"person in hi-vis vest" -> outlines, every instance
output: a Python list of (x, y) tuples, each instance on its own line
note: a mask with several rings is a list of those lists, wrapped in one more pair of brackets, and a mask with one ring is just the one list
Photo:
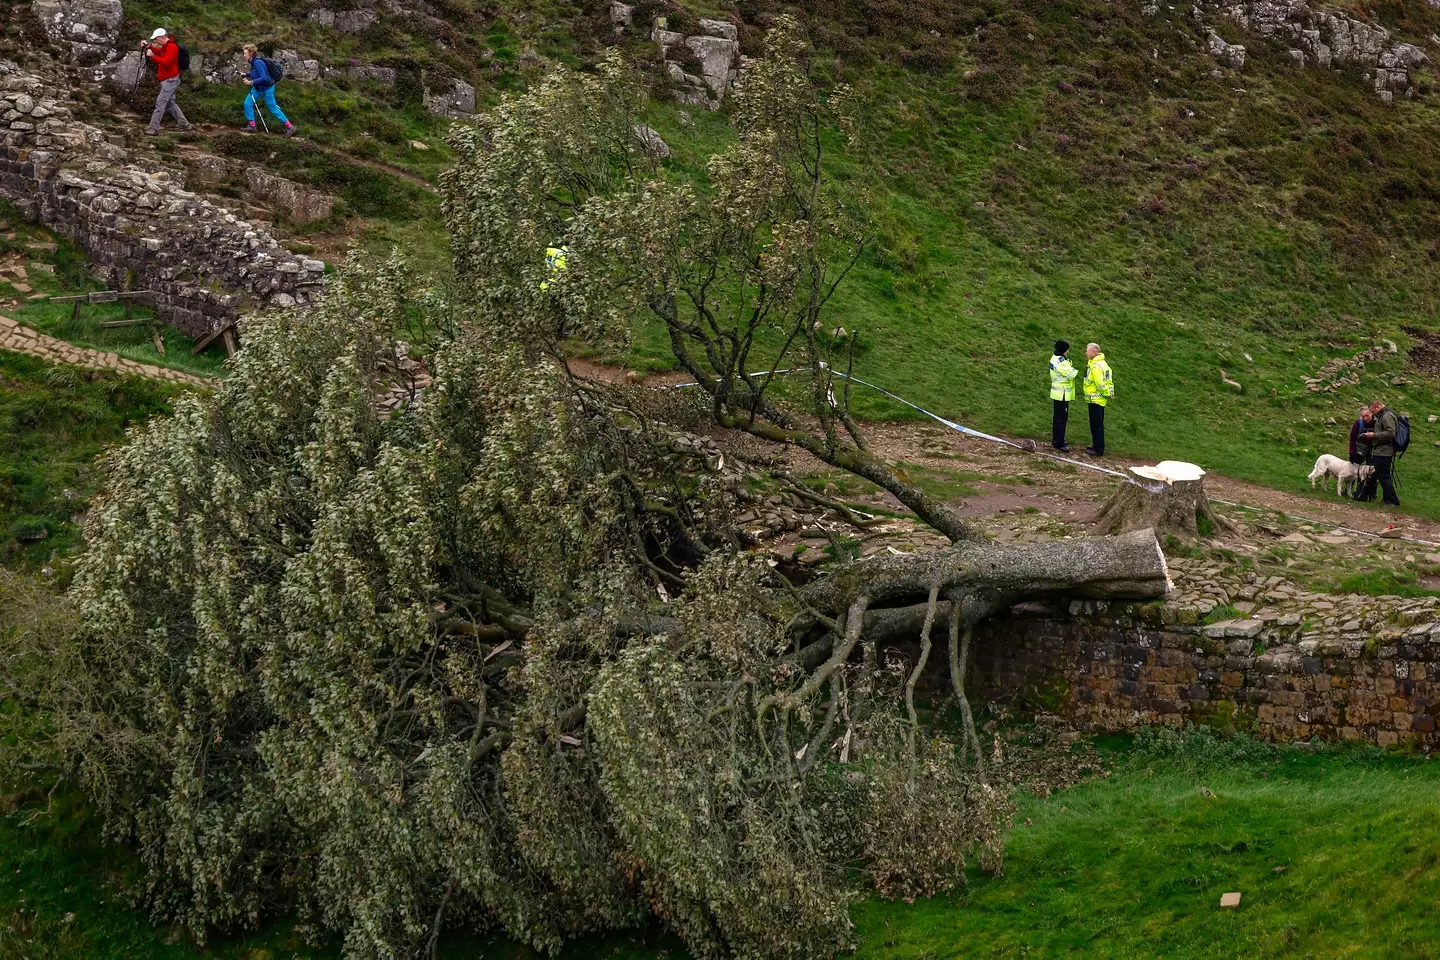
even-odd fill
[(1104, 425), (1106, 406), (1115, 394), (1111, 370), (1098, 344), (1092, 343), (1087, 346), (1087, 371), (1082, 384), (1084, 396), (1087, 403), (1093, 444), (1085, 452), (1095, 456), (1103, 456), (1105, 451), (1105, 440)]
[(1068, 359), (1069, 343), (1063, 340), (1055, 342), (1055, 351), (1049, 364), (1051, 390), (1050, 395), (1053, 402), (1052, 431), (1052, 447), (1059, 452), (1068, 452), (1068, 445), (1066, 435), (1070, 402), (1074, 399), (1074, 382), (1078, 375), (1078, 371)]

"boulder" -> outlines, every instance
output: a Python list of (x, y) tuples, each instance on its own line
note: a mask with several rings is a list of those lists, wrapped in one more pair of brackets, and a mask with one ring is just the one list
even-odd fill
[(476, 93), (474, 87), (464, 81), (452, 78), (444, 81), (442, 87), (432, 90), (429, 82), (426, 82), (423, 97), (424, 107), (431, 113), (443, 116), (461, 116), (474, 114), (476, 106)]
[(354, 78), (393, 87), (396, 83), (398, 78), (398, 71), (394, 68), (370, 64), (358, 63), (350, 66), (344, 72)]
[(359, 34), (378, 22), (378, 13), (369, 9), (361, 9), (337, 11), (322, 8), (311, 11), (308, 16), (309, 20), (343, 35)]
[(611, 22), (618, 27), (622, 28), (632, 26), (633, 24), (634, 5), (612, 0), (609, 11)]
[(733, 41), (738, 41), (738, 29), (736, 25), (728, 21), (709, 19), (700, 19), (699, 25), (702, 32), (709, 36), (717, 37)]
[(273, 58), (283, 66), (285, 73), (285, 79), (305, 83), (314, 82), (320, 78), (321, 71), (319, 62), (315, 60), (302, 58), (300, 54), (292, 50), (280, 50), (275, 53)]
[(1222, 63), (1235, 69), (1243, 68), (1246, 58), (1246, 48), (1242, 45), (1229, 43), (1213, 31), (1209, 31), (1206, 48), (1209, 53)]
[(668, 145), (654, 129), (645, 125), (637, 125), (632, 129), (646, 151), (652, 156), (658, 159), (668, 159), (671, 155), (671, 150)]
[(145, 68), (144, 58), (138, 51), (132, 51), (117, 61), (97, 71), (97, 79), (114, 93), (127, 97), (137, 88)]

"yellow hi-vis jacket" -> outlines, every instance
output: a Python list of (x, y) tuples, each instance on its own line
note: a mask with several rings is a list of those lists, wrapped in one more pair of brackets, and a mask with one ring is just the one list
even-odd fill
[[(567, 268), (568, 248), (564, 246), (556, 247), (552, 246), (546, 248), (546, 265), (552, 278)], [(548, 289), (551, 280), (547, 279), (540, 282), (539, 289), (543, 291)]]
[(1083, 381), (1083, 393), (1087, 402), (1101, 406), (1106, 406), (1109, 399), (1113, 398), (1115, 393), (1111, 370), (1102, 353), (1089, 360), (1086, 375)]
[(1074, 382), (1079, 373), (1067, 357), (1060, 355), (1056, 355), (1051, 358), (1049, 366), (1051, 385), (1051, 399), (1058, 401), (1072, 401), (1074, 397)]

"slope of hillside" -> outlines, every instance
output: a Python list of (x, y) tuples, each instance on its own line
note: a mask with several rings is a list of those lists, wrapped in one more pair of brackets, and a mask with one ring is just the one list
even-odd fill
[[(1293, 69), (1282, 50), (1255, 43), (1244, 71), (1221, 70), (1213, 59), (1184, 43), (1174, 26), (1123, 5), (1076, 0), (1066, 3), (1020, 3), (979, 25), (951, 63), (927, 72), (874, 56), (857, 67), (847, 52), (816, 58), (819, 69), (855, 84), (867, 106), (866, 153), (843, 157), (836, 169), (869, 195), (879, 238), (831, 315), (835, 325), (861, 332), (858, 372), (910, 399), (982, 429), (1044, 437), (1048, 432), (1045, 367), (1053, 339), (1101, 342), (1116, 373), (1119, 400), (1111, 407), (1111, 445), (1118, 453), (1195, 460), (1211, 470), (1294, 490), (1320, 452), (1345, 454), (1345, 434), (1359, 404), (1381, 395), (1412, 415), (1418, 435), (1403, 470), (1406, 507), (1433, 516), (1440, 507), (1440, 462), (1424, 419), (1438, 407), (1434, 373), (1406, 354), (1426, 355), (1436, 295), (1438, 106), (1425, 97), (1387, 107), (1357, 74)], [(685, 164), (697, 167), (724, 133), (721, 117), (695, 117), (694, 135), (673, 110), (661, 128)], [(1332, 360), (1347, 359), (1387, 338), (1401, 351), (1365, 365), (1358, 383), (1316, 393), (1305, 384)], [(667, 350), (659, 337), (642, 341), (639, 359), (665, 365)], [(865, 413), (883, 416), (898, 412), (886, 404), (864, 400)], [(1087, 437), (1072, 413), (1072, 440)]]

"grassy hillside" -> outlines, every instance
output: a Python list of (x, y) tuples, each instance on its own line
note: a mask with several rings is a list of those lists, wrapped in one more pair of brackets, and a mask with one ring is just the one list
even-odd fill
[[(1100, 341), (1115, 372), (1119, 397), (1110, 409), (1110, 448), (1119, 455), (1195, 460), (1213, 471), (1296, 490), (1319, 452), (1343, 453), (1357, 405), (1380, 395), (1413, 416), (1418, 436), (1402, 470), (1407, 508), (1440, 516), (1440, 459), (1424, 417), (1440, 410), (1434, 374), (1411, 363), (1406, 354), (1435, 329), (1440, 104), (1426, 98), (1386, 108), (1356, 76), (1294, 70), (1277, 51), (1251, 40), (1252, 59), (1243, 72), (1212, 78), (1213, 63), (1178, 40), (1173, 26), (1144, 18), (1128, 5), (1069, 0), (1015, 4), (963, 27), (980, 33), (930, 70), (904, 66), (905, 55), (877, 56), (886, 38), (817, 59), (818, 73), (855, 84), (868, 105), (864, 153), (842, 157), (835, 171), (869, 196), (880, 239), (836, 304), (833, 322), (861, 332), (860, 374), (948, 416), (983, 429), (1048, 436), (1047, 361), (1053, 340)], [(1331, 358), (1350, 357), (1381, 338), (1394, 340), (1402, 352), (1364, 370), (1360, 386), (1317, 396), (1303, 385)], [(683, 164), (695, 169), (725, 136), (723, 117), (701, 116), (692, 128), (664, 107), (659, 123)], [(659, 335), (641, 340), (638, 360), (665, 366), (667, 351)], [(1083, 409), (1072, 413), (1072, 440), (1087, 440)], [(862, 401), (872, 416), (899, 413), (881, 401)], [(1431, 18), (1409, 24), (1428, 35)], [(1222, 369), (1244, 392), (1222, 384)]]
[[(824, 83), (849, 83), (860, 93), (864, 134), (859, 152), (835, 146), (836, 172), (867, 198), (878, 238), (836, 305), (832, 320), (861, 334), (859, 373), (937, 411), (987, 430), (1045, 436), (1049, 416), (1044, 368), (1053, 339), (1101, 342), (1115, 371), (1119, 398), (1110, 411), (1110, 446), (1116, 454), (1187, 459), (1241, 478), (1296, 490), (1319, 452), (1344, 453), (1345, 433), (1359, 403), (1383, 394), (1421, 428), (1402, 472), (1407, 509), (1440, 517), (1440, 461), (1424, 417), (1440, 410), (1435, 375), (1410, 364), (1405, 353), (1436, 328), (1440, 107), (1423, 76), (1418, 99), (1386, 107), (1355, 72), (1297, 71), (1279, 48), (1218, 22), (1219, 31), (1250, 46), (1245, 69), (1220, 73), (1194, 42), (1200, 28), (1174, 13), (1146, 18), (1136, 5), (1077, 0), (972, 3), (829, 0), (799, 8), (816, 42), (815, 72)], [(616, 38), (603, 0), (446, 0), (411, 15), (385, 12), (361, 34), (341, 37), (273, 0), (128, 4), (126, 37), (164, 22), (210, 60), (228, 56), (247, 38), (334, 64), (361, 62), (395, 67), (402, 79), (393, 89), (351, 79), (286, 85), (283, 100), (314, 143), (340, 153), (218, 136), (210, 146), (336, 193), (343, 200), (331, 231), (403, 243), (432, 265), (443, 261), (437, 199), (402, 178), (344, 161), (347, 154), (432, 180), (449, 157), (441, 140), (447, 121), (426, 115), (419, 103), (424, 84), (455, 76), (475, 85), (482, 105), (530, 81), (548, 65), (582, 66), (614, 42), (653, 62), (643, 27)], [(673, 167), (695, 176), (728, 135), (724, 115), (674, 109), (660, 96), (652, 118), (676, 152)], [(788, 6), (745, 0), (736, 4), (640, 3), (637, 23), (663, 12), (679, 25), (704, 12), (737, 20), (746, 53), (757, 53), (767, 18)], [(1403, 351), (1366, 370), (1360, 387), (1316, 396), (1303, 383), (1332, 358), (1348, 357), (1385, 338)], [(1423, 0), (1392, 0), (1366, 8), (1403, 38), (1427, 44), (1440, 18)], [(197, 120), (237, 124), (242, 87), (187, 87)], [(629, 359), (644, 366), (669, 366), (664, 339), (652, 330)], [(905, 415), (877, 399), (861, 399), (863, 413), (881, 417)], [(1086, 440), (1083, 409), (1075, 410), (1071, 439)]]

